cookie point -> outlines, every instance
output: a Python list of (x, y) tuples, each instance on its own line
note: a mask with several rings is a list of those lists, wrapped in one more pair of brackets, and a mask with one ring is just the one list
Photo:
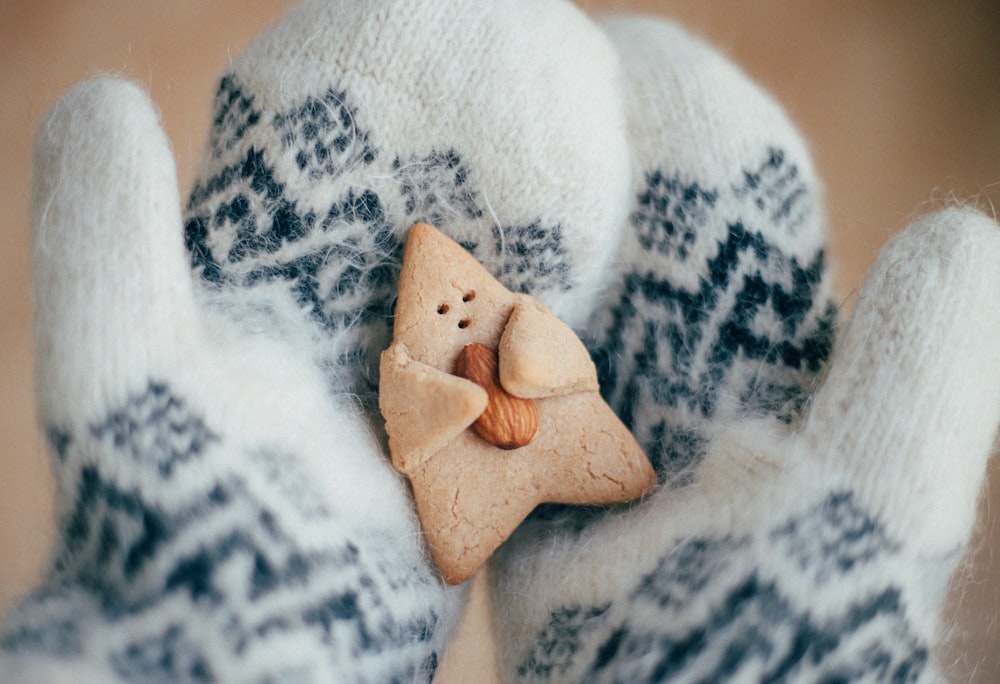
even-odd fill
[(429, 224), (424, 222), (418, 222), (413, 225), (410, 230), (410, 237), (419, 237), (423, 235), (430, 235), (439, 231)]
[(407, 243), (417, 243), (430, 241), (444, 243), (452, 241), (447, 236), (438, 229), (430, 224), (423, 222), (418, 222), (411, 227), (407, 236)]

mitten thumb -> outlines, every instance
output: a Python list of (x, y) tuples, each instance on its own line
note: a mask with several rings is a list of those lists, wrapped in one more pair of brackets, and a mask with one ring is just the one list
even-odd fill
[(167, 140), (149, 99), (134, 85), (109, 77), (100, 77), (78, 85), (61, 98), (43, 121), (36, 142), (31, 207), (34, 236), (33, 271), (36, 314), (36, 378), (40, 419), (43, 425), (70, 429), (74, 419), (87, 419), (88, 407), (107, 407), (109, 397), (175, 358), (182, 338), (193, 333), (195, 318), (192, 284), (182, 242), (180, 208), (174, 164)]
[(814, 399), (805, 432), (822, 454), (866, 490), (867, 498), (887, 510), (923, 554), (952, 553), (964, 543), (972, 527), (986, 463), (1000, 423), (1000, 305), (1000, 228), (988, 218), (971, 210), (949, 209), (920, 219), (886, 246), (860, 292), (853, 316), (835, 352), (827, 380)]

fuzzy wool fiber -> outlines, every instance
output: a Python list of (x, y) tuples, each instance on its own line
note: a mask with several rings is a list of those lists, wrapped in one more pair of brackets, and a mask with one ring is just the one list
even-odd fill
[(38, 411), (54, 466), (59, 536), (48, 573), (6, 617), (0, 637), (0, 682), (428, 682), (447, 648), (468, 590), (446, 587), (429, 560), (406, 482), (390, 465), (377, 404), (378, 355), (391, 340), (396, 279), (408, 227), (425, 220), (454, 238), (510, 289), (535, 295), (582, 337), (598, 369), (604, 397), (643, 446), (660, 479), (660, 489), (645, 500), (616, 509), (540, 506), (490, 561), (488, 574), (499, 669), (504, 682), (941, 681), (934, 653), (945, 589), (966, 545), (1000, 417), (1000, 228), (985, 215), (957, 206), (920, 218), (883, 248), (847, 320), (838, 312), (826, 261), (822, 189), (805, 143), (776, 102), (710, 46), (668, 21), (639, 17), (590, 18), (564, 0), (304, 0), (231, 62), (220, 79), (204, 165), (185, 205), (179, 198), (173, 158), (153, 104), (138, 87), (109, 76), (79, 84), (58, 101), (38, 130), (32, 198)]

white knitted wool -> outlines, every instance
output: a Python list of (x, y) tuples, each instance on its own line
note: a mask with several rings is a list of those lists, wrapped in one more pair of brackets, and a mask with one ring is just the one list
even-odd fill
[(836, 315), (825, 260), (825, 223), (820, 186), (804, 143), (777, 103), (707, 45), (670, 22), (650, 18), (618, 17), (604, 19), (604, 26), (621, 54), (632, 160), (632, 206), (616, 263), (616, 277), (588, 326), (597, 357), (604, 359), (602, 391), (666, 477), (683, 477), (687, 466), (697, 461), (697, 435), (708, 420), (718, 422), (748, 412), (791, 412), (828, 354)]
[(387, 346), (396, 275), (405, 231), (418, 220), (431, 223), (468, 248), (510, 289), (532, 293), (572, 326), (583, 326), (606, 279), (627, 209), (627, 154), (616, 57), (606, 37), (571, 4), (557, 1), (507, 0), (485, 4), (468, 0), (371, 2), (307, 0), (233, 62), (219, 89), (210, 156), (188, 206), (187, 239), (202, 279), (259, 307), (264, 300), (288, 319), (303, 319), (316, 336), (315, 353), (345, 387), (373, 407), (378, 354)]
[(803, 422), (793, 427), (767, 421), (734, 422), (714, 434), (692, 485), (659, 495), (630, 511), (609, 516), (576, 533), (507, 545), (494, 567), (494, 593), (504, 681), (942, 681), (933, 657), (946, 585), (968, 538), (987, 461), (1000, 420), (1000, 363), (994, 342), (1000, 331), (1000, 315), (993, 304), (1000, 289), (1000, 227), (972, 211), (950, 210), (924, 218), (886, 246), (868, 279), (824, 380)]
[(466, 245), (512, 289), (533, 292), (568, 321), (584, 322), (605, 279), (627, 208), (627, 149), (616, 58), (605, 36), (568, 3), (513, 0), (489, 4), (421, 0), (405, 2), (307, 2), (295, 8), (232, 63), (219, 88), (208, 158), (181, 222), (172, 157), (150, 102), (133, 86), (106, 77), (79, 86), (57, 103), (38, 135), (33, 199), (40, 420), (49, 437), (56, 474), (60, 541), (50, 573), (38, 590), (8, 614), (0, 641), (0, 681), (428, 681), (453, 628), (463, 592), (447, 590), (425, 556), (408, 493), (374, 433), (371, 409), (377, 356), (388, 339), (401, 243), (413, 221), (430, 220)]
[(525, 525), (491, 562), (492, 591), (503, 681), (940, 681), (932, 650), (946, 584), (967, 540), (990, 449), (1000, 423), (1000, 361), (995, 342), (1000, 332), (1000, 227), (974, 211), (950, 210), (922, 219), (888, 245), (873, 268), (824, 378), (800, 420), (799, 410), (826, 354), (833, 323), (821, 258), (821, 227), (815, 183), (800, 141), (768, 98), (755, 91), (737, 71), (678, 29), (655, 21), (622, 19), (605, 24), (626, 64), (629, 119), (640, 187), (630, 222), (638, 237), (623, 253), (624, 282), (594, 319), (598, 353), (607, 359), (610, 398), (646, 445), (668, 484), (650, 499), (627, 510), (598, 513), (556, 510)]
[(831, 351), (836, 318), (825, 268), (818, 184), (803, 143), (774, 102), (710, 49), (669, 24), (647, 19), (608, 20), (602, 32), (565, 1), (306, 0), (232, 62), (219, 87), (208, 158), (181, 221), (172, 159), (149, 100), (134, 87), (106, 77), (81, 85), (59, 102), (38, 134), (33, 195), (39, 415), (52, 447), (61, 541), (42, 586), (7, 615), (0, 638), (0, 681), (291, 682), (428, 680), (454, 625), (463, 591), (447, 591), (427, 561), (404, 482), (389, 467), (373, 410), (376, 358), (389, 337), (400, 246), (413, 221), (431, 221), (460, 241), (511, 289), (530, 292), (586, 335), (608, 399), (647, 450), (665, 484), (660, 494), (626, 512), (554, 507), (542, 510), (502, 549), (491, 570), (504, 679), (573, 681), (933, 679), (932, 644), (943, 587), (968, 535), (986, 457), (998, 424), (1000, 229), (976, 213), (953, 210), (924, 219), (887, 247), (868, 280), (822, 385), (806, 402)]
[(37, 142), (34, 201), (39, 414), (53, 448), (61, 542), (45, 584), (7, 617), (1, 641), (1, 681), (313, 681), (427, 678), (448, 637), (458, 606), (425, 563), (403, 482), (384, 460), (364, 420), (346, 403), (330, 395), (323, 378), (290, 342), (237, 330), (218, 315), (204, 315), (195, 295), (181, 232), (180, 206), (170, 150), (147, 97), (132, 85), (105, 77), (79, 86), (65, 96), (44, 121)]

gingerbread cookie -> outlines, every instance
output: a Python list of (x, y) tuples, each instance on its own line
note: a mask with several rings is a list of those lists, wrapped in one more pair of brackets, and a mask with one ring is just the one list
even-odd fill
[(400, 276), (393, 343), (381, 356), (380, 407), (385, 419), (393, 465), (410, 479), (418, 512), (433, 559), (447, 582), (456, 584), (468, 579), (536, 506), (543, 502), (597, 505), (624, 503), (649, 493), (656, 483), (654, 471), (638, 444), (600, 396), (595, 367), (577, 336), (533, 297), (508, 291), (463, 248), (427, 224), (417, 224), (410, 230)]

